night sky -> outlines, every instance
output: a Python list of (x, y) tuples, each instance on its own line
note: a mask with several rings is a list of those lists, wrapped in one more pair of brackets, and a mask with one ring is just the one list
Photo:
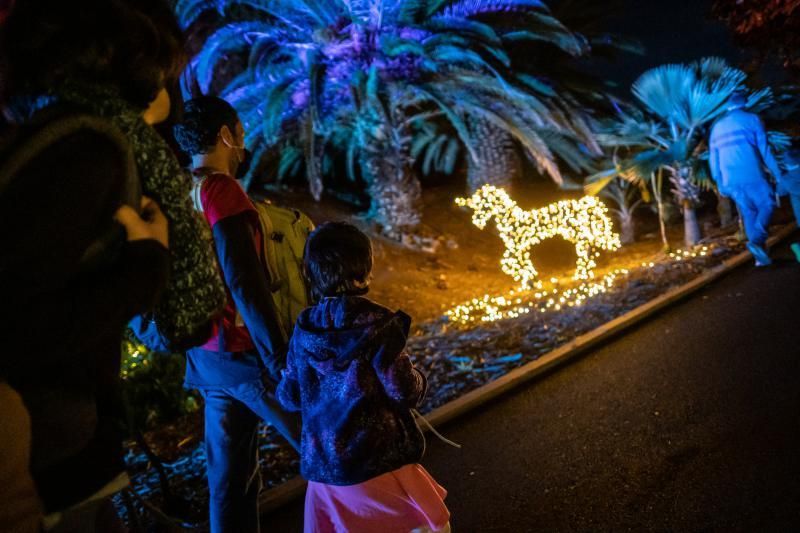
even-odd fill
[(712, 19), (710, 12), (711, 0), (624, 0), (618, 13), (611, 13), (608, 20), (604, 25), (612, 32), (636, 38), (646, 47), (646, 56), (626, 55), (617, 64), (605, 65), (608, 79), (613, 79), (628, 87), (645, 70), (665, 63), (690, 61), (710, 55), (722, 56), (735, 64), (743, 57), (733, 44), (730, 32), (725, 25)]

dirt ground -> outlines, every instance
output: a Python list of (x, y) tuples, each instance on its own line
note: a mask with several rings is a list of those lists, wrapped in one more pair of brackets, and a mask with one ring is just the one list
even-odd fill
[[(464, 186), (458, 182), (425, 187), (423, 199), (423, 225), (434, 233), (444, 236), (454, 247), (443, 246), (435, 253), (412, 251), (376, 234), (352, 207), (328, 198), (316, 204), (305, 191), (267, 190), (262, 194), (279, 205), (293, 206), (305, 212), (317, 223), (334, 220), (348, 220), (367, 230), (373, 240), (375, 255), (374, 278), (370, 294), (371, 298), (391, 308), (404, 309), (418, 324), (442, 318), (445, 311), (460, 303), (485, 294), (500, 295), (513, 288), (514, 281), (500, 270), (500, 261), (504, 248), (491, 223), (483, 232), (471, 223), (471, 210), (455, 206), (454, 199), (465, 194)], [(612, 253), (603, 254), (599, 261), (598, 274), (617, 268), (629, 268), (650, 260), (661, 252), (662, 246), (654, 214), (646, 206), (638, 212), (637, 242)], [(574, 272), (575, 254), (573, 245), (555, 238), (538, 246), (534, 253), (534, 262), (542, 280), (570, 278)], [(563, 191), (550, 182), (532, 181), (515, 186), (511, 196), (525, 209), (538, 208), (562, 199), (581, 196), (579, 192)], [(674, 249), (682, 246), (682, 225), (678, 223), (669, 227), (669, 238)], [(712, 212), (706, 213), (705, 230), (707, 234), (717, 233)]]

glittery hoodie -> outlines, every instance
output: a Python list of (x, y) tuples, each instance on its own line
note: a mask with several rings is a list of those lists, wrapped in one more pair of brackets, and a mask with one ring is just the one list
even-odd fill
[(301, 474), (308, 480), (335, 485), (352, 485), (419, 461), (424, 453), (425, 442), (410, 410), (419, 405), (425, 393), (426, 377), (412, 365), (405, 348), (411, 318), (401, 312), (395, 313), (363, 297), (344, 296), (325, 299), (301, 313), (291, 339), (286, 368), (277, 392), (278, 399), (285, 409), (302, 413)]

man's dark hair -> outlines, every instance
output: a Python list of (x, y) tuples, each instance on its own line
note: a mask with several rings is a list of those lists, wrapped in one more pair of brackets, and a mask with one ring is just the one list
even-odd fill
[(146, 107), (162, 89), (174, 83), (185, 65), (184, 39), (176, 18), (165, 0), (83, 0), (76, 2), (61, 0), (26, 0), (17, 2), (3, 26), (1, 45), (7, 70), (4, 76), (3, 89), (5, 96), (45, 91), (70, 77), (94, 83), (112, 83), (120, 89), (124, 98), (137, 106)]
[(745, 106), (748, 101), (748, 96), (746, 92), (741, 90), (736, 90), (738, 91), (733, 92), (728, 100), (728, 104), (732, 106)]
[(343, 222), (328, 222), (317, 227), (310, 235), (306, 243), (304, 255), (304, 271), (314, 299), (345, 295), (362, 295), (367, 293), (373, 265), (372, 247), (368, 236), (353, 225)]
[(234, 133), (239, 119), (235, 110), (228, 102), (221, 98), (213, 96), (202, 96), (186, 102), (181, 122), (174, 127), (175, 138), (182, 151), (191, 156), (210, 152), (216, 144), (221, 127), (226, 126)]

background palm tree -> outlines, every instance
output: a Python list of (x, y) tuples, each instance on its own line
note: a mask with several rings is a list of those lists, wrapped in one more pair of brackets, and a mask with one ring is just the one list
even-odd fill
[[(621, 113), (614, 127), (600, 140), (608, 145), (635, 147), (635, 153), (617, 169), (610, 169), (596, 176), (592, 189), (599, 190), (616, 175), (633, 180), (651, 180), (662, 172), (666, 173), (674, 197), (682, 210), (684, 221), (684, 238), (686, 246), (693, 246), (701, 239), (701, 233), (696, 214), (702, 187), (714, 187), (708, 176), (706, 159), (708, 130), (715, 119), (726, 111), (728, 99), (735, 91), (744, 90), (745, 74), (718, 58), (707, 58), (694, 63), (666, 65), (646, 71), (633, 85), (632, 91), (644, 108), (643, 112)], [(771, 91), (767, 88), (750, 94), (749, 106), (770, 101)]]
[(278, 157), (283, 171), (304, 171), (315, 197), (321, 195), (325, 170), (335, 168), (331, 161), (341, 153), (348, 162), (349, 177), (356, 183), (365, 183), (371, 197), (370, 216), (395, 236), (414, 227), (420, 219), (416, 208), (420, 185), (413, 172), (415, 132), (426, 131), (425, 123), (447, 124), (471, 164), (480, 164), (483, 136), (476, 134), (475, 122), (482, 124), (480, 131), (500, 130), (511, 136), (544, 173), (561, 183), (560, 162), (577, 171), (587, 169), (590, 156), (583, 146), (592, 146), (591, 131), (573, 116), (574, 106), (545, 82), (531, 75), (514, 75), (505, 43), (544, 39), (565, 50), (579, 46), (580, 39), (561, 26), (540, 0), (180, 0), (176, 7), (183, 26), (189, 26), (203, 12), (216, 8), (223, 18), (236, 12), (238, 19), (217, 29), (190, 64), (187, 88), (208, 92), (218, 68), (232, 56), (247, 56), (247, 67), (221, 91), (240, 113), (248, 133), (246, 141), (258, 158)]
[[(658, 211), (660, 219), (662, 214), (660, 189), (654, 176), (642, 178), (634, 174), (622, 167), (620, 151), (628, 153), (631, 149), (631, 145), (623, 147), (619, 145), (612, 149), (611, 160), (614, 166), (609, 170), (602, 171), (586, 178), (583, 187), (585, 194), (600, 196), (614, 205), (609, 209), (616, 215), (620, 230), (620, 240), (622, 244), (630, 244), (636, 241), (635, 224), (634, 214), (643, 204), (650, 201), (651, 197), (649, 186), (653, 186), (656, 193)], [(662, 237), (666, 239), (666, 233), (662, 230)]]

